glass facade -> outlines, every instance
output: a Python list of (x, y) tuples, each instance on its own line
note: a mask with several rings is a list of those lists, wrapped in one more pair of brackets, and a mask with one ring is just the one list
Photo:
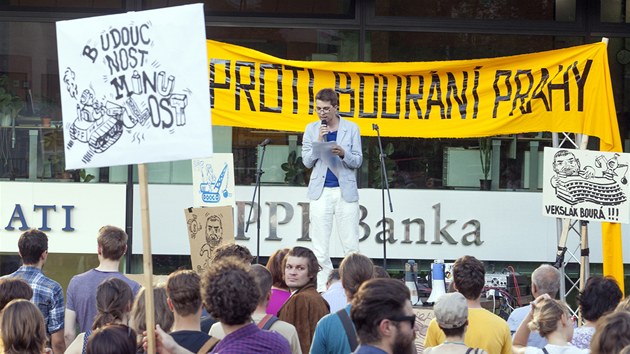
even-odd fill
[[(296, 60), (357, 61), (383, 62), (449, 60), (504, 56), (561, 48), (600, 40), (584, 28), (606, 29), (610, 38), (610, 64), (622, 136), (626, 138), (626, 122), (629, 103), (626, 93), (629, 52), (628, 38), (618, 36), (625, 30), (626, 2), (601, 0), (597, 18), (592, 15), (593, 3), (581, 0), (539, 0), (531, 2), (443, 1), (410, 6), (405, 2), (392, 0), (320, 2), (234, 1), (205, 1), (204, 6), (207, 17), (207, 38), (249, 47), (277, 57)], [(54, 21), (68, 17), (82, 17), (87, 13), (107, 14), (128, 10), (150, 9), (187, 4), (193, 1), (148, 0), (138, 1), (95, 1), (88, 5), (79, 1), (54, 2), (33, 1), (13, 1), (1, 8), (0, 61), (0, 88), (4, 104), (0, 117), (0, 177), (6, 180), (83, 181), (125, 183), (127, 167), (75, 171), (65, 171), (59, 100), (60, 93)], [(476, 149), (480, 143), (475, 139), (384, 139), (394, 148), (389, 155), (390, 181), (395, 188), (477, 188), (476, 184), (451, 184), (444, 163), (460, 149)], [(266, 163), (266, 168), (275, 169), (286, 160), (292, 150), (299, 153), (301, 133), (251, 130), (243, 128), (215, 127), (215, 151), (235, 153), (236, 184), (251, 184), (257, 157), (257, 145), (268, 133), (273, 135), (274, 158)], [(539, 152), (550, 143), (550, 135), (542, 133), (520, 136), (501, 136), (494, 139), (500, 155), (499, 164), (492, 167), (500, 178), (494, 189), (539, 189), (534, 183), (522, 182), (528, 174), (524, 160), (535, 141)], [(151, 164), (150, 182), (184, 184), (191, 183), (190, 161)], [(361, 187), (379, 187), (380, 177), (372, 168), (364, 167), (360, 181)], [(374, 138), (364, 138), (367, 167), (375, 161)], [(284, 184), (282, 171), (264, 175), (263, 183)], [(24, 21), (25, 13), (39, 20)]]
[(501, 1), (470, 0), (462, 1), (457, 0), (437, 1), (433, 2), (423, 1), (421, 6), (410, 6), (409, 2), (402, 0), (376, 0), (376, 16), (412, 17), (431, 18), (462, 19), (489, 20), (531, 20), (538, 21), (553, 20), (558, 6), (569, 6), (575, 9), (575, 0), (562, 1), (550, 0), (519, 1), (515, 0)]
[[(280, 58), (299, 60), (396, 62), (468, 59), (512, 55), (561, 48), (600, 41), (603, 36), (609, 37), (609, 61), (622, 140), (628, 139), (627, 122), (630, 117), (630, 97), (626, 94), (630, 85), (630, 26), (628, 22), (630, 7), (626, 0), (580, 0), (486, 1), (480, 0), (450, 1), (351, 0), (335, 1), (205, 0), (204, 5), (207, 38), (249, 47)], [(126, 183), (128, 170), (126, 166), (69, 172), (64, 169), (63, 140), (61, 129), (59, 75), (54, 21), (83, 17), (174, 6), (197, 2), (186, 0), (104, 0), (87, 2), (80, 0), (9, 0), (0, 5), (0, 162), (0, 180), (53, 181), (81, 182), (93, 176), (92, 182)], [(388, 176), (391, 188), (479, 189), (479, 163), (454, 171), (448, 160), (463, 158), (472, 151), (478, 157), (478, 148), (486, 143), (477, 139), (429, 139), (385, 138), (383, 142), (387, 156)], [(257, 157), (257, 145), (266, 137), (272, 136), (273, 143), (267, 147), (274, 152), (266, 156), (264, 183), (304, 185), (308, 172), (301, 168), (303, 177), (288, 184), (280, 165), (288, 160), (290, 151), (300, 152), (301, 132), (274, 131), (271, 123), (268, 130), (260, 131), (244, 128), (214, 127), (214, 151), (234, 153), (237, 185), (248, 185), (254, 182)], [(529, 155), (542, 153), (543, 147), (551, 145), (551, 133), (492, 137), (488, 144), (498, 155), (492, 163), (493, 189), (539, 191), (541, 187), (532, 171), (543, 171), (529, 165)], [(191, 184), (191, 161), (180, 162), (149, 164), (150, 183), (175, 184)], [(364, 159), (359, 181), (361, 188), (380, 187), (379, 157), (376, 138), (363, 137)]]

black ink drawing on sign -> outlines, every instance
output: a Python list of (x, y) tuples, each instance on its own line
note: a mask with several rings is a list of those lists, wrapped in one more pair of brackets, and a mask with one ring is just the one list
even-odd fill
[(104, 72), (100, 78), (101, 82), (92, 82), (86, 87), (78, 87), (77, 82), (81, 73), (68, 66), (64, 74), (64, 83), (68, 94), (76, 103), (76, 117), (69, 128), (70, 138), (67, 149), (87, 143), (88, 150), (82, 157), (83, 163), (89, 163), (95, 154), (103, 153), (119, 141), (123, 134), (128, 134), (132, 142), (142, 144), (146, 139), (146, 131), (158, 129), (174, 135), (176, 127), (186, 126), (186, 109), (191, 91), (186, 88), (176, 89), (176, 77), (167, 74), (165, 70), (157, 70), (162, 65), (156, 60), (149, 62), (154, 43), (150, 36), (151, 22), (139, 26), (133, 25), (120, 28), (112, 28), (100, 34), (100, 46), (93, 46), (91, 40), (84, 46), (81, 56), (88, 59), (88, 66), (82, 70), (91, 72), (95, 70)]
[(588, 202), (600, 205), (615, 206), (627, 201), (627, 197), (621, 186), (628, 183), (627, 179), (628, 165), (619, 163), (619, 153), (608, 159), (603, 154), (596, 158), (592, 167), (588, 165), (582, 168), (579, 160), (570, 150), (560, 150), (554, 155), (553, 168), (555, 174), (550, 181), (551, 185), (555, 190), (556, 197), (571, 205)]
[[(204, 260), (204, 265), (197, 265), (197, 272), (201, 272), (207, 268), (212, 260), (213, 252), (221, 243), (223, 239), (223, 229), (221, 217), (217, 215), (206, 213), (205, 227), (203, 228), (205, 232), (205, 242), (200, 249), (199, 254)], [(198, 232), (201, 231), (201, 226), (195, 214), (192, 219), (188, 221), (188, 226), (192, 239), (196, 238)]]

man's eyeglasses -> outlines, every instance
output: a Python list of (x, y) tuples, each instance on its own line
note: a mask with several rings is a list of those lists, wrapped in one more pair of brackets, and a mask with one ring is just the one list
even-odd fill
[(410, 323), (411, 328), (414, 328), (416, 319), (416, 317), (415, 315), (411, 315), (409, 316), (396, 316), (389, 318), (390, 321), (401, 322), (402, 322), (406, 321)]
[(326, 106), (328, 107), (317, 107), (314, 109), (318, 112), (322, 112), (327, 113), (334, 107), (330, 106)]

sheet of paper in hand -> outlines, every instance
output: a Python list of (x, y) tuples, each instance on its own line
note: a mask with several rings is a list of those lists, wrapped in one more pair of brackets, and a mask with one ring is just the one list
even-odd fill
[(230, 206), (235, 207), (235, 191), (234, 170), (233, 155), (230, 153), (216, 153), (210, 158), (192, 160), (192, 175), (193, 181), (192, 185), (193, 191), (193, 207), (199, 207), (206, 206), (210, 207), (221, 206)]
[(212, 146), (205, 25), (202, 4), (183, 6), (57, 22), (57, 37), (66, 164), (67, 169), (168, 161), (211, 156)]
[(195, 208), (189, 208), (184, 211), (187, 223), (190, 245), (192, 266), (194, 270), (200, 273), (207, 269), (209, 265), (212, 261), (213, 251), (220, 245), (228, 243), (234, 243), (234, 231), (233, 208), (229, 206), (221, 207)]

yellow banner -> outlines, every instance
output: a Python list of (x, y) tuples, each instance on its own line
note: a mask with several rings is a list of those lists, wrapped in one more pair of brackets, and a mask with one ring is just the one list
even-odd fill
[[(373, 124), (378, 124), (381, 135), (391, 137), (459, 138), (548, 131), (577, 133), (599, 137), (601, 151), (622, 151), (609, 71), (606, 44), (598, 43), (544, 52), (488, 59), (430, 62), (371, 63), (363, 62), (326, 62), (285, 60), (243, 47), (207, 40), (213, 125), (218, 125), (302, 132), (308, 123), (318, 119), (314, 109), (314, 96), (321, 88), (334, 88), (340, 95), (339, 111), (341, 116), (358, 124), (363, 136), (374, 136)], [(614, 276), (622, 289), (624, 281), (620, 224), (602, 223), (604, 274)]]
[(314, 110), (314, 97), (318, 90), (329, 87), (339, 92), (341, 116), (358, 124), (363, 136), (375, 136), (372, 124), (378, 124), (382, 137), (459, 138), (548, 131), (581, 133), (600, 138), (602, 151), (621, 151), (621, 146), (608, 66), (606, 44), (599, 43), (538, 53), (488, 59), (432, 62), (377, 63), (355, 62), (325, 62), (285, 60), (243, 47), (207, 40), (213, 125), (259, 128), (302, 132), (307, 124), (318, 118)]

